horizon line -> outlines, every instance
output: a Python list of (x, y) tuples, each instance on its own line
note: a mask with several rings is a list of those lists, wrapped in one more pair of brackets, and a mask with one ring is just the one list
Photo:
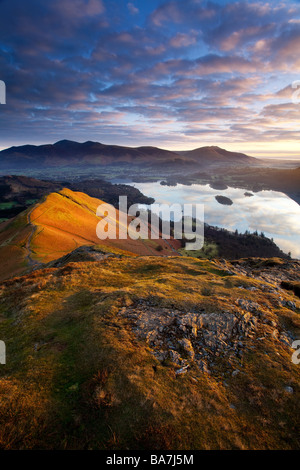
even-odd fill
[(176, 149), (165, 146), (159, 146), (151, 144), (145, 145), (146, 144), (138, 145), (129, 145), (117, 143), (104, 143), (100, 141), (88, 139), (89, 140), (80, 141), (69, 139), (60, 139), (52, 142), (36, 143), (31, 143), (25, 142), (25, 143), (9, 145), (4, 147), (0, 146), (0, 152), (8, 149), (14, 147), (20, 147), (28, 145), (37, 146), (35, 147), (46, 145), (54, 145), (59, 142), (66, 141), (82, 144), (87, 142), (91, 142), (101, 144), (107, 146), (112, 146), (132, 148), (151, 147), (159, 149), (176, 153), (178, 152), (191, 151), (202, 148), (208, 147), (217, 147), (230, 152), (237, 153), (241, 153), (250, 157), (258, 159), (265, 159), (269, 160), (273, 159), (278, 160), (295, 161), (300, 160), (300, 155), (298, 152), (290, 151), (287, 153), (280, 151), (274, 152), (270, 150), (261, 151), (257, 150), (258, 151), (253, 150), (249, 152), (241, 150), (227, 150), (227, 145), (223, 146), (223, 144), (209, 144), (188, 148)]

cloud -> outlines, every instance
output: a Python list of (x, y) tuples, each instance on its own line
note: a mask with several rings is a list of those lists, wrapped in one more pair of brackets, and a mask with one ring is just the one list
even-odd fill
[(128, 3), (127, 5), (129, 12), (133, 15), (135, 15), (139, 13), (139, 9), (132, 3)]
[(170, 44), (171, 46), (177, 48), (186, 47), (196, 43), (197, 39), (196, 38), (195, 32), (192, 32), (188, 34), (178, 33), (172, 38), (171, 37)]
[(292, 103), (291, 82), (300, 79), (299, 32), (300, 2), (268, 2), (247, 0), (233, 2), (201, 1), (195, 0), (128, 3), (120, 0), (26, 0), (14, 0), (1, 3), (0, 79), (5, 81), (7, 86), (7, 104), (0, 109), (0, 137), (12, 143), (17, 139), (29, 141), (39, 135), (41, 139), (56, 135), (64, 137), (64, 129), (70, 139), (86, 133), (86, 140), (96, 140), (94, 133), (106, 136), (106, 142), (142, 144), (146, 141), (156, 145), (166, 145), (172, 140), (197, 146), (204, 142), (222, 143), (232, 141), (244, 142), (289, 141), (299, 142), (296, 125), (300, 107)]
[(65, 0), (61, 1), (55, 0), (52, 3), (52, 8), (55, 14), (59, 14), (63, 17), (67, 17), (69, 21), (72, 19), (80, 19), (85, 17), (89, 17), (101, 14), (104, 12), (105, 8), (102, 0)]

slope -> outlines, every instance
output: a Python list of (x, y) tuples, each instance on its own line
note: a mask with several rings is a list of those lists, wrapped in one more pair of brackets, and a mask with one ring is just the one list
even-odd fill
[(213, 147), (204, 147), (189, 151), (184, 151), (176, 152), (154, 147), (129, 147), (113, 145), (105, 145), (101, 143), (88, 141), (83, 143), (65, 140), (50, 144), (37, 146), (35, 145), (16, 146), (0, 151), (0, 170), (12, 170), (47, 168), (54, 168), (58, 166), (73, 166), (86, 167), (102, 165), (112, 165), (112, 166), (128, 164), (146, 167), (160, 168), (168, 166), (177, 166), (180, 168), (184, 165), (209, 165), (219, 163), (231, 164), (238, 163), (241, 165), (248, 164), (257, 164), (259, 161), (242, 153), (230, 152), (215, 146)]
[[(15, 274), (19, 274), (39, 265), (56, 259), (72, 251), (82, 245), (98, 245), (103, 251), (113, 251), (130, 253), (134, 255), (167, 255), (174, 254), (174, 251), (180, 247), (180, 243), (175, 240), (165, 241), (161, 239), (155, 240), (134, 240), (130, 238), (123, 240), (118, 239), (119, 228), (118, 223), (119, 213), (116, 209), (117, 240), (99, 240), (96, 234), (96, 227), (100, 219), (96, 214), (97, 207), (104, 201), (90, 197), (83, 193), (75, 192), (65, 188), (59, 192), (49, 194), (44, 201), (37, 204), (11, 220), (0, 225), (0, 258), (1, 266), (0, 279), (5, 279)], [(115, 224), (114, 219), (110, 223)]]
[(211, 165), (212, 164), (234, 164), (232, 163), (241, 164), (256, 164), (260, 161), (255, 158), (242, 153), (228, 151), (217, 146), (207, 146), (188, 151), (183, 151), (177, 152), (183, 156), (187, 159), (192, 159), (199, 164)]
[(291, 362), (293, 338), (299, 337), (299, 299), (290, 291), (285, 291), (280, 287), (282, 279), (294, 279), (299, 273), (299, 263), (279, 260), (241, 260), (235, 264), (204, 261), (191, 258), (113, 257), (93, 262), (60, 262), (60, 266), (36, 271), (29, 275), (4, 282), (0, 287), (0, 337), (7, 345), (7, 364), (0, 367), (0, 447), (4, 449), (137, 449), (164, 450), (227, 449), (299, 449), (299, 366)]

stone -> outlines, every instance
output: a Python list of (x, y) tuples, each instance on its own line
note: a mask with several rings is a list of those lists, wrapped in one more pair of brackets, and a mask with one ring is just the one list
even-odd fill
[(175, 371), (175, 373), (176, 375), (180, 375), (186, 373), (189, 367), (188, 365), (186, 366), (185, 366)]
[(193, 361), (195, 354), (191, 341), (185, 338), (182, 339), (178, 341), (180, 345), (189, 357), (190, 357)]
[(169, 356), (172, 362), (175, 363), (175, 364), (180, 366), (182, 363), (182, 359), (177, 351), (170, 350), (169, 352)]

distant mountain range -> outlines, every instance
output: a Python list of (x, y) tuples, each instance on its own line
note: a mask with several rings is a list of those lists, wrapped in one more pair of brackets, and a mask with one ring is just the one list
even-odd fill
[(66, 140), (61, 140), (54, 144), (40, 145), (32, 145), (14, 146), (4, 150), (0, 151), (0, 170), (17, 170), (35, 168), (51, 168), (59, 166), (75, 166), (86, 167), (102, 165), (124, 165), (128, 164), (132, 165), (163, 168), (168, 167), (172, 168), (185, 166), (192, 167), (201, 167), (224, 163), (228, 165), (245, 164), (257, 163), (257, 159), (241, 153), (227, 151), (216, 146), (198, 148), (190, 151), (170, 151), (154, 147), (150, 147), (144, 146), (135, 148), (113, 145), (105, 145), (101, 143), (89, 141), (82, 143)]

